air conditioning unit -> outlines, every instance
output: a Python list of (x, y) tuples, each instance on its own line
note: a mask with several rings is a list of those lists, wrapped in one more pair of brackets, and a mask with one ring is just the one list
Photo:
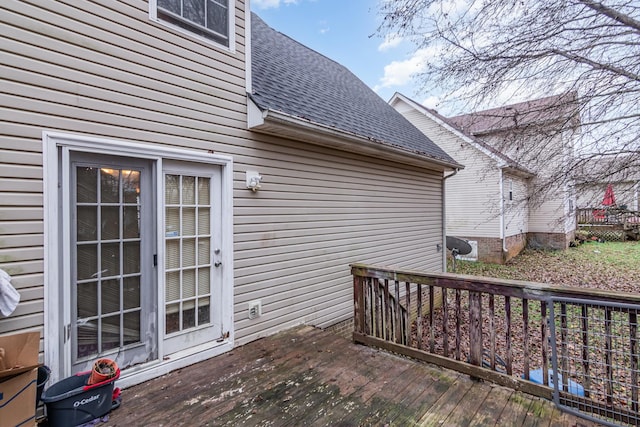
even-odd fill
[(462, 256), (464, 255), (458, 255), (458, 259), (469, 261), (477, 261), (478, 259), (478, 245), (477, 241), (473, 241), (469, 240), (468, 243), (471, 246), (472, 250), (469, 254)]

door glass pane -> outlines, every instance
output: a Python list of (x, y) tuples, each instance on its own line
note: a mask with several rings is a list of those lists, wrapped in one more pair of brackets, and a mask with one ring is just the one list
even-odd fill
[(83, 280), (97, 277), (98, 267), (97, 244), (83, 244), (78, 246), (76, 255), (77, 257), (77, 280)]
[(182, 263), (182, 267), (191, 267), (195, 265), (195, 254), (196, 250), (195, 239), (184, 239), (183, 242)]
[(90, 167), (79, 167), (77, 170), (76, 186), (77, 198), (77, 203), (97, 203), (97, 183), (98, 169)]
[(128, 277), (124, 278), (123, 289), (123, 301), (125, 310), (134, 308), (138, 308), (141, 306), (140, 293), (140, 278), (138, 275), (133, 277)]
[(208, 205), (210, 200), (210, 178), (198, 177), (198, 205)]
[(78, 318), (85, 318), (95, 316), (98, 314), (97, 282), (91, 282), (87, 283), (77, 284), (77, 305), (76, 310)]
[(102, 206), (101, 211), (101, 226), (102, 240), (110, 240), (119, 238), (120, 222), (120, 210), (118, 206)]
[(209, 238), (200, 238), (198, 242), (198, 265), (203, 265), (210, 264), (210, 250), (211, 244)]
[(120, 311), (120, 285), (119, 280), (106, 280), (101, 283), (101, 300), (102, 314), (114, 313)]
[(181, 191), (183, 196), (182, 201), (183, 205), (195, 205), (195, 177), (191, 176), (182, 176), (182, 184)]
[(132, 242), (123, 242), (124, 268), (124, 274), (132, 274), (140, 272), (140, 241), (134, 241)]
[(109, 243), (107, 244), (102, 244), (101, 247), (101, 273), (102, 277), (109, 276), (115, 276), (120, 274), (120, 243)]
[(210, 267), (206, 267), (204, 268), (199, 268), (198, 273), (198, 295), (206, 295), (210, 293)]
[(77, 241), (93, 241), (97, 240), (97, 225), (98, 223), (97, 206), (77, 206)]
[(124, 326), (123, 330), (124, 334), (124, 344), (126, 345), (135, 343), (141, 341), (140, 332), (141, 327), (140, 322), (140, 310), (131, 312), (123, 314), (124, 322)]
[(182, 230), (182, 234), (186, 236), (191, 236), (195, 235), (196, 225), (195, 208), (183, 208)]
[(167, 334), (176, 332), (180, 330), (180, 306), (179, 302), (174, 304), (168, 304), (166, 307), (166, 318), (165, 331)]
[(120, 314), (113, 315), (115, 316), (102, 317), (101, 327), (102, 331), (102, 351), (117, 348), (120, 346)]
[(210, 234), (210, 209), (206, 207), (199, 207), (198, 210), (198, 234), (201, 235), (206, 234)]
[(120, 171), (106, 168), (101, 168), (101, 180), (100, 197), (102, 203), (118, 203), (120, 200), (119, 196), (120, 180)]
[(180, 203), (180, 177), (177, 175), (165, 175), (165, 205), (176, 205)]
[(180, 267), (180, 240), (170, 240), (166, 242), (166, 259), (165, 261), (167, 269), (174, 269)]
[(182, 298), (190, 298), (195, 296), (196, 283), (196, 279), (195, 270), (183, 270), (183, 291)]
[(176, 237), (180, 235), (180, 208), (170, 208), (170, 207), (166, 209), (165, 220), (166, 221), (165, 228), (166, 237)]
[(140, 237), (140, 208), (137, 206), (125, 206), (123, 214), (124, 214), (123, 223), (123, 236), (125, 239), (138, 238)]
[(165, 279), (166, 285), (165, 299), (167, 302), (176, 301), (180, 299), (180, 272), (168, 272)]
[(198, 322), (201, 324), (205, 324), (210, 322), (210, 313), (211, 311), (210, 306), (210, 302), (209, 298), (202, 298), (198, 300)]
[(80, 324), (77, 329), (77, 357), (81, 358), (93, 355), (99, 353), (98, 338), (98, 323), (97, 319), (93, 321)]
[(123, 195), (124, 203), (133, 203), (135, 204), (139, 203), (140, 185), (140, 172), (133, 170), (122, 170), (123, 178)]

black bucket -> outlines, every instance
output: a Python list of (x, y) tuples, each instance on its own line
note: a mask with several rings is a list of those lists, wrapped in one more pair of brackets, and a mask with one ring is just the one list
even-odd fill
[(36, 408), (40, 402), (42, 393), (44, 389), (45, 384), (49, 379), (51, 371), (47, 366), (43, 365), (43, 366), (38, 367), (37, 378), (36, 401)]

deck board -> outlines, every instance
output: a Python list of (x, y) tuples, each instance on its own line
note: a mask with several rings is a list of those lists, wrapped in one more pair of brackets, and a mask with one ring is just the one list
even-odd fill
[(114, 426), (283, 426), (401, 426), (414, 425), (459, 426), (463, 425), (486, 426), (553, 426), (576, 425), (589, 426), (593, 424), (558, 411), (552, 403), (502, 387), (475, 381), (462, 374), (353, 343), (334, 334), (309, 327), (298, 327), (256, 341), (214, 358), (176, 371), (123, 391), (123, 402), (120, 408), (111, 412), (107, 425)]

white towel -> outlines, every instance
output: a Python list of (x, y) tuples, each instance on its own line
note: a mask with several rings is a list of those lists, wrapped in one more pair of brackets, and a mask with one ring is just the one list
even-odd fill
[(9, 274), (4, 271), (5, 270), (0, 269), (0, 314), (7, 317), (13, 313), (18, 304), (20, 300), (20, 294), (16, 290), (11, 284), (11, 278)]

